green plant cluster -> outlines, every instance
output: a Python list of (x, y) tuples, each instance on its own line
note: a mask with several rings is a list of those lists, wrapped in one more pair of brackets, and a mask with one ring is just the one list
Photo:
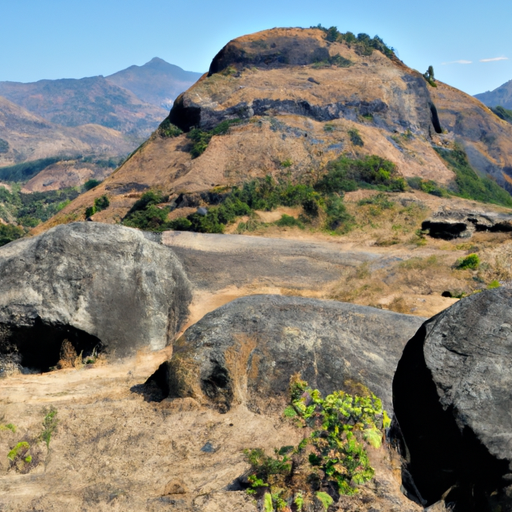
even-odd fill
[(437, 85), (435, 81), (434, 72), (433, 66), (430, 65), (427, 70), (423, 75), (426, 81), (433, 87), (437, 87)]
[(490, 110), (502, 119), (512, 124), (512, 110), (505, 108), (501, 106), (497, 106), (493, 108)]
[(389, 58), (395, 57), (394, 49), (386, 45), (382, 39), (376, 35), (372, 39), (368, 34), (360, 33), (356, 36), (352, 32), (340, 33), (336, 27), (325, 28), (320, 25), (311, 28), (318, 28), (324, 31), (326, 40), (330, 42), (344, 42), (350, 47), (354, 47), (356, 52), (362, 55), (371, 55), (375, 49), (379, 51)]
[(245, 451), (247, 461), (252, 465), (248, 479), (250, 484), (249, 494), (263, 495), (264, 510), (283, 510), (294, 505), (297, 510), (312, 510), (315, 499), (321, 502), (325, 510), (333, 503), (332, 494), (352, 495), (357, 493), (357, 486), (371, 480), (374, 475), (367, 453), (367, 446), (380, 447), (383, 440), (383, 430), (390, 426), (390, 419), (382, 407), (381, 401), (371, 393), (364, 397), (337, 391), (323, 398), (318, 390), (313, 389), (295, 375), (290, 385), (291, 403), (284, 411), (284, 416), (295, 420), (298, 426), (308, 429), (310, 433), (296, 446), (287, 446), (275, 451), (275, 456), (268, 456), (260, 449)]
[(166, 118), (159, 126), (157, 131), (161, 138), (173, 138), (179, 136), (184, 132), (182, 130), (170, 122), (169, 118)]
[(199, 128), (194, 128), (187, 133), (187, 137), (192, 141), (192, 145), (190, 149), (190, 153), (193, 158), (199, 157), (206, 149), (212, 137), (226, 134), (229, 130), (230, 127), (241, 122), (240, 118), (231, 120), (224, 120), (211, 130), (205, 131)]
[(456, 264), (456, 268), (462, 270), (468, 269), (473, 270), (477, 270), (480, 265), (480, 259), (477, 254), (473, 253), (474, 254), (470, 254), (464, 258), (457, 260)]
[(454, 149), (450, 150), (442, 148), (434, 148), (437, 152), (454, 172), (456, 176), (455, 180), (457, 189), (454, 194), (463, 198), (476, 200), (481, 202), (497, 204), (505, 206), (512, 207), (512, 199), (511, 195), (494, 181), (487, 177), (482, 178), (478, 174), (471, 166), (467, 156), (462, 146), (456, 144)]
[[(344, 232), (351, 228), (353, 219), (346, 210), (343, 198), (345, 192), (363, 188), (371, 188), (387, 191), (404, 191), (407, 183), (399, 176), (393, 163), (374, 155), (357, 160), (342, 156), (328, 165), (326, 174), (313, 184), (277, 182), (270, 176), (245, 183), (241, 188), (235, 187), (223, 197), (219, 205), (210, 207), (206, 215), (196, 213), (167, 222), (169, 207), (158, 206), (167, 199), (151, 191), (145, 193), (123, 220), (124, 225), (152, 231), (161, 231), (169, 229), (207, 233), (223, 233), (226, 225), (234, 221), (237, 217), (249, 215), (255, 210), (272, 210), (279, 206), (302, 206), (304, 213), (300, 219), (292, 221), (288, 215), (276, 222), (280, 225), (296, 225), (300, 228), (306, 223), (321, 215), (325, 219), (324, 228), (332, 232)], [(239, 231), (254, 228), (254, 222), (248, 221), (246, 226), (239, 225)]]
[(375, 188), (384, 191), (389, 191), (400, 192), (405, 190), (407, 185), (405, 181), (397, 172), (395, 164), (387, 160), (375, 155), (366, 156), (361, 159), (352, 159), (342, 154), (339, 158), (327, 165), (327, 172), (318, 182), (314, 187), (319, 191), (328, 193), (337, 192), (337, 193), (357, 190), (359, 188)]
[[(23, 474), (27, 473), (33, 468), (37, 466), (39, 461), (40, 450), (36, 447), (40, 442), (44, 442), (49, 453), (50, 442), (57, 429), (58, 421), (57, 415), (58, 411), (52, 405), (48, 408), (43, 408), (44, 417), (42, 423), (42, 429), (38, 436), (34, 438), (24, 438), (13, 446), (11, 450), (6, 454), (9, 461), (10, 467)], [(16, 427), (10, 423), (0, 429), (0, 431), (10, 429), (14, 434), (16, 431)]]
[(94, 179), (90, 179), (86, 181), (83, 186), (84, 191), (88, 191), (94, 188), (100, 184), (101, 184), (101, 181)]
[(416, 176), (407, 178), (407, 183), (412, 189), (416, 190), (420, 190), (429, 194), (439, 197), (449, 197), (449, 193), (446, 189), (442, 187), (432, 180), (426, 180)]
[(94, 205), (90, 207), (86, 208), (85, 215), (86, 219), (90, 217), (96, 213), (101, 211), (104, 210), (109, 207), (110, 203), (110, 202), (106, 194), (94, 199)]
[(354, 146), (360, 146), (360, 147), (364, 146), (364, 142), (361, 137), (359, 131), (356, 129), (350, 129), (348, 132), (351, 142)]
[(313, 68), (318, 69), (327, 67), (334, 66), (342, 68), (346, 68), (351, 66), (354, 64), (351, 60), (344, 57), (338, 54), (324, 59), (318, 59), (312, 64)]

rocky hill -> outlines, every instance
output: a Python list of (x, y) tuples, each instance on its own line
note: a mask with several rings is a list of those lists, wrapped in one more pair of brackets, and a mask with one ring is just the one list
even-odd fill
[(0, 82), (0, 95), (33, 113), (53, 123), (69, 127), (75, 127), (88, 124), (95, 124), (114, 129), (123, 133), (129, 133), (146, 138), (154, 129), (166, 114), (165, 110), (143, 101), (129, 91), (118, 86), (101, 76), (78, 79), (43, 80), (32, 83)]
[(72, 156), (88, 154), (118, 156), (126, 154), (133, 145), (133, 141), (119, 132), (102, 126), (91, 124), (73, 127), (66, 127), (58, 125), (30, 112), (16, 104), (0, 96), (0, 168), (26, 161), (30, 161), (52, 157)]
[(201, 77), (201, 73), (186, 71), (176, 65), (170, 64), (159, 58), (156, 57), (147, 63), (141, 66), (135, 65), (113, 74), (106, 77), (108, 81), (130, 91), (142, 100), (153, 105), (169, 110), (177, 96), (187, 89)]
[(491, 107), (501, 106), (508, 109), (512, 109), (512, 79), (496, 89), (475, 95), (475, 98), (479, 99), (483, 103), (488, 106)]
[(214, 59), (209, 72), (177, 99), (166, 122), (119, 170), (94, 191), (72, 203), (62, 214), (80, 217), (94, 198), (107, 193), (113, 208), (102, 213), (98, 220), (112, 222), (125, 216), (143, 190), (157, 189), (172, 200), (184, 193), (205, 193), (217, 187), (230, 186), (266, 176), (298, 182), (313, 182), (342, 156), (360, 160), (373, 154), (392, 163), (398, 177), (412, 178), (454, 191), (464, 188), (462, 173), (469, 172), (477, 182), (488, 176), (504, 187), (510, 188), (512, 161), (512, 126), (496, 116), (476, 99), (440, 82), (430, 85), (422, 74), (409, 68), (386, 50), (380, 51), (364, 41), (330, 40), (326, 31), (319, 29), (274, 29), (239, 38), (227, 44)]

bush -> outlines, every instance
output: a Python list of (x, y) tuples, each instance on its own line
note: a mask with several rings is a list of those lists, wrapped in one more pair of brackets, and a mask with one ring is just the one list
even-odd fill
[(315, 184), (315, 189), (327, 193), (341, 193), (355, 190), (358, 188), (377, 188), (382, 190), (395, 191), (404, 191), (406, 187), (406, 183), (404, 179), (398, 175), (395, 165), (391, 162), (375, 155), (367, 156), (359, 160), (351, 159), (343, 155), (336, 160), (328, 164), (327, 169), (327, 173)]
[[(296, 446), (286, 446), (275, 450), (274, 456), (267, 456), (262, 449), (246, 450), (244, 454), (252, 467), (248, 479), (251, 486), (248, 493), (263, 495), (263, 503), (270, 510), (281, 510), (295, 506), (299, 511), (306, 502), (319, 501), (326, 511), (333, 500), (330, 494), (351, 495), (357, 493), (357, 486), (372, 479), (374, 475), (366, 450), (367, 444), (379, 449), (383, 439), (383, 430), (390, 426), (390, 420), (379, 399), (369, 392), (364, 396), (354, 396), (338, 390), (323, 399), (319, 391), (313, 389), (297, 377), (293, 377), (290, 386), (291, 404), (284, 410), (284, 416), (293, 419), (300, 427), (309, 429), (309, 434)], [(321, 488), (331, 492), (317, 492)]]
[(283, 214), (279, 220), (275, 222), (276, 225), (280, 227), (299, 227), (300, 229), (304, 229), (305, 227), (303, 223), (299, 220), (291, 216), (284, 214)]
[(101, 181), (94, 179), (89, 179), (84, 183), (83, 187), (85, 191), (88, 191), (94, 188), (100, 184), (101, 182)]
[(495, 108), (491, 108), (491, 111), (497, 115), (497, 116), (506, 121), (512, 124), (512, 110), (507, 109), (501, 106), (496, 106)]
[(11, 224), (0, 224), (0, 247), (14, 240), (21, 238), (24, 234), (23, 229)]
[(162, 138), (173, 138), (179, 136), (184, 132), (182, 130), (170, 122), (169, 118), (166, 118), (159, 126), (157, 132)]
[(448, 197), (449, 195), (448, 191), (438, 185), (435, 181), (431, 180), (425, 180), (420, 177), (411, 177), (407, 179), (407, 183), (412, 189), (419, 190), (438, 197)]
[(364, 146), (364, 143), (357, 129), (352, 129), (348, 131), (351, 141), (354, 146)]
[(108, 197), (106, 195), (102, 195), (102, 196), (97, 198), (94, 200), (94, 204), (96, 211), (101, 211), (107, 208), (110, 204)]
[(216, 127), (209, 131), (204, 131), (199, 128), (194, 128), (186, 135), (193, 143), (190, 152), (192, 158), (197, 158), (205, 151), (212, 137), (226, 134), (232, 125), (240, 123), (241, 119), (235, 119), (231, 120), (225, 120), (218, 124)]
[(473, 253), (462, 259), (457, 260), (456, 264), (456, 268), (461, 270), (468, 269), (475, 270), (479, 267), (480, 263), (480, 260), (478, 255)]

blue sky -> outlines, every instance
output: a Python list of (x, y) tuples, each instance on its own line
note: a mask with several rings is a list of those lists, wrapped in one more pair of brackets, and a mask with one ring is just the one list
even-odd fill
[(474, 0), (459, 1), (373, 0), (317, 0), (313, 1), (261, 0), (256, 2), (199, 0), (195, 1), (145, 0), (0, 0), (0, 80), (29, 82), (41, 79), (72, 78), (110, 74), (134, 64), (141, 65), (156, 56), (191, 71), (206, 71), (212, 58), (229, 40), (245, 34), (279, 26), (337, 26), (340, 31), (365, 32), (372, 36), (377, 34), (389, 45), (395, 48), (399, 57), (408, 65), (423, 72), (432, 64), (437, 78), (471, 94), (491, 90), (512, 79), (512, 32), (509, 27), (512, 16), (512, 1), (496, 0), (486, 3)]

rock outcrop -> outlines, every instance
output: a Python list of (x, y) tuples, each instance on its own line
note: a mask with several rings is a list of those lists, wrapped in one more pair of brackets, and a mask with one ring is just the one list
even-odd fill
[(511, 464), (512, 460), (512, 417), (510, 405), (512, 398), (512, 292), (509, 288), (482, 292), (462, 300), (426, 322), (408, 343), (398, 366), (393, 384), (393, 400), (395, 412), (406, 447), (405, 451), (408, 461), (407, 470), (413, 478), (415, 487), (408, 489), (426, 504), (434, 503), (444, 495), (446, 503), (452, 503), (457, 511), (471, 511), (512, 510)]
[(438, 211), (431, 217), (422, 223), (422, 230), (428, 230), (431, 237), (449, 240), (457, 238), (469, 238), (476, 232), (482, 231), (499, 232), (512, 232), (512, 215), (502, 214), (494, 212), (472, 211), (463, 209), (459, 210), (444, 209)]
[[(35, 228), (39, 232), (74, 215), (79, 219), (97, 196), (108, 194), (112, 206), (100, 214), (98, 220), (112, 222), (125, 216), (143, 190), (156, 188), (176, 199), (182, 194), (206, 193), (218, 186), (230, 186), (268, 175), (293, 181), (310, 180), (311, 172), (322, 173), (328, 164), (343, 154), (359, 158), (373, 154), (392, 161), (403, 177), (419, 177), (449, 188), (455, 182), (455, 174), (433, 148), (453, 149), (455, 140), (463, 146), (473, 167), (483, 176), (489, 173), (503, 186), (512, 186), (512, 126), (499, 118), (477, 100), (440, 82), (432, 88), (420, 73), (408, 67), (394, 56), (390, 58), (379, 51), (361, 52), (356, 45), (327, 39), (325, 31), (319, 29), (277, 28), (241, 37), (229, 42), (213, 60), (209, 73), (176, 99), (167, 121), (179, 126), (186, 132), (195, 126), (206, 132), (226, 121), (238, 120), (224, 134), (213, 136), (202, 154), (194, 159), (191, 153), (193, 143), (186, 133), (170, 137), (158, 131), (113, 174), (99, 186), (78, 198), (50, 222)], [(362, 143), (355, 144), (350, 134), (356, 129)]]
[(95, 223), (75, 223), (53, 229), (40, 236), (5, 245), (0, 252), (0, 361), (14, 361), (24, 366), (44, 370), (57, 363), (63, 339), (70, 341), (77, 352), (90, 353), (95, 347), (116, 356), (123, 356), (143, 347), (160, 350), (171, 341), (187, 314), (191, 296), (190, 285), (180, 263), (171, 250), (147, 239), (144, 234), (134, 229)]
[(287, 398), (290, 376), (299, 372), (304, 379), (324, 393), (339, 389), (360, 393), (367, 387), (382, 399), (386, 408), (391, 408), (391, 384), (396, 365), (406, 341), (422, 323), (422, 318), (341, 302), (271, 295), (256, 295), (238, 299), (208, 314), (184, 333), (174, 344), (173, 355), (149, 380), (156, 381), (170, 398), (192, 397), (199, 402), (212, 405), (222, 411), (226, 411), (236, 404), (244, 403), (254, 410), (266, 409), (276, 400), (280, 403)]

